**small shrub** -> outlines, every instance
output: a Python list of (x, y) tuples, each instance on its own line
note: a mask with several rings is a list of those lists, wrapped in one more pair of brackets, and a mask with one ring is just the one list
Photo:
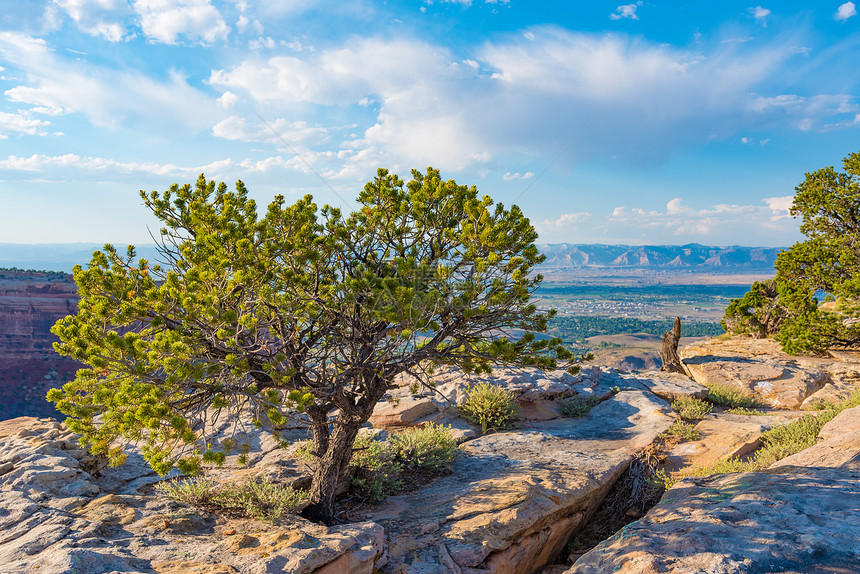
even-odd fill
[(785, 424), (777, 425), (762, 434), (761, 440), (763, 447), (756, 452), (756, 458), (762, 468), (781, 459), (801, 451), (815, 444), (817, 440), (818, 431), (832, 418), (827, 410), (818, 415), (814, 414), (807, 415)]
[(700, 439), (700, 434), (693, 424), (677, 419), (672, 424), (664, 433), (661, 433), (660, 438), (665, 438), (671, 436), (676, 437), (679, 439), (692, 441)]
[(713, 408), (710, 403), (695, 398), (682, 397), (672, 402), (671, 407), (674, 410), (684, 419), (691, 420), (697, 420), (705, 418), (706, 415), (712, 412)]
[(664, 469), (657, 469), (648, 479), (648, 482), (653, 485), (668, 490), (675, 484), (676, 480), (673, 476)]
[(594, 395), (581, 398), (573, 398), (563, 402), (561, 406), (561, 412), (562, 416), (573, 418), (585, 416), (593, 407), (600, 403), (600, 399)]
[(727, 413), (731, 414), (747, 416), (763, 416), (771, 414), (761, 410), (748, 408), (744, 407), (734, 407), (726, 410)]
[(158, 484), (155, 489), (165, 496), (184, 504), (217, 513), (224, 513), (228, 515), (253, 518), (269, 522), (275, 522), (286, 514), (295, 513), (307, 497), (306, 493), (287, 486), (273, 484), (267, 481), (259, 482), (252, 481), (220, 485), (211, 479), (197, 477), (186, 479), (178, 479)]
[(466, 401), (458, 407), (459, 413), (472, 423), (481, 427), (481, 432), (485, 433), (489, 430), (500, 430), (514, 427), (520, 416), (519, 406), (513, 394), (499, 386), (486, 383), (479, 383), (467, 391)]
[(709, 465), (696, 465), (683, 469), (675, 475), (673, 482), (678, 479), (684, 478), (709, 476), (713, 474), (725, 473), (744, 472), (756, 470), (759, 468), (755, 460), (745, 461), (735, 458), (718, 461)]
[(396, 460), (388, 442), (380, 441), (370, 434), (362, 434), (355, 440), (353, 456), (349, 466), (354, 470), (351, 480), (351, 487), (362, 496), (371, 500), (381, 500), (384, 496), (400, 491), (403, 485), (401, 474), (403, 470), (402, 464)]
[(390, 436), (389, 441), (380, 441), (369, 435), (360, 435), (355, 444), (355, 451), (350, 465), (353, 469), (352, 486), (357, 493), (371, 500), (379, 500), (388, 495), (402, 491), (410, 481), (420, 481), (447, 471), (457, 452), (457, 444), (450, 432), (450, 427), (428, 423), (422, 428), (414, 427)]
[(709, 389), (707, 401), (716, 405), (731, 408), (737, 408), (756, 409), (765, 405), (757, 398), (747, 395), (740, 390), (726, 385), (712, 385)]
[(155, 487), (158, 492), (178, 502), (191, 506), (199, 507), (204, 506), (211, 502), (213, 494), (217, 488), (217, 483), (211, 479), (203, 477), (192, 477), (194, 478), (181, 479), (181, 478), (159, 483)]
[(807, 410), (815, 411), (819, 411), (827, 409), (832, 404), (820, 398), (812, 401), (804, 408)]
[(233, 510), (238, 513), (267, 522), (275, 522), (284, 515), (294, 513), (306, 499), (307, 495), (304, 491), (295, 490), (288, 486), (278, 485), (264, 480), (260, 482), (251, 481), (235, 484), (228, 484), (219, 489), (213, 498), (213, 502), (224, 509)]
[(390, 447), (393, 451), (396, 459), (400, 460), (406, 469), (420, 469), (434, 473), (446, 470), (454, 459), (458, 449), (457, 444), (450, 431), (450, 427), (428, 423), (421, 428), (413, 427), (399, 433), (390, 436)]

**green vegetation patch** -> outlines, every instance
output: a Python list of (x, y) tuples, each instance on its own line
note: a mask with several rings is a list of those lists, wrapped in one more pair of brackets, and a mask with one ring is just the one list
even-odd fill
[(592, 396), (577, 398), (573, 398), (562, 402), (561, 407), (561, 414), (566, 417), (573, 418), (585, 416), (595, 406), (601, 402), (599, 398), (592, 395)]
[(717, 384), (709, 387), (709, 391), (706, 400), (710, 403), (724, 407), (731, 408), (755, 409), (765, 406), (757, 397), (747, 395), (742, 391), (736, 388), (726, 385), (721, 385)]
[(758, 409), (753, 409), (745, 407), (734, 407), (726, 410), (727, 413), (732, 414), (746, 416), (763, 416), (772, 414)]
[(712, 474), (736, 472), (748, 472), (761, 470), (780, 460), (813, 446), (822, 427), (845, 409), (860, 405), (860, 391), (856, 391), (849, 398), (839, 403), (830, 405), (823, 410), (809, 414), (788, 423), (777, 425), (762, 434), (762, 447), (748, 460), (732, 458), (704, 466), (692, 466), (684, 469), (672, 476), (661, 472), (658, 478), (668, 490), (679, 478), (712, 476)]
[(700, 432), (696, 429), (694, 424), (677, 418), (665, 432), (660, 434), (659, 438), (675, 437), (681, 440), (693, 441), (698, 440), (701, 438)]
[(500, 430), (513, 428), (519, 419), (520, 415), (519, 405), (513, 394), (499, 386), (488, 383), (479, 383), (466, 392), (467, 397), (463, 404), (458, 406), (459, 414), (474, 424), (480, 426), (482, 434), (492, 430)]
[(823, 355), (830, 346), (852, 346), (860, 343), (860, 271), (860, 253), (856, 248), (860, 235), (860, 228), (857, 224), (857, 207), (860, 202), (860, 152), (854, 152), (843, 159), (844, 172), (838, 172), (831, 166), (807, 173), (803, 182), (797, 186), (790, 213), (801, 220), (800, 231), (808, 238), (780, 252), (775, 262), (776, 278), (763, 282), (755, 282), (743, 297), (732, 300), (726, 310), (723, 322), (727, 332), (758, 337), (773, 336), (788, 354), (814, 353)]
[(413, 485), (420, 484), (431, 478), (448, 472), (458, 450), (457, 444), (450, 431), (450, 427), (429, 423), (422, 427), (413, 427), (390, 436), (388, 441), (381, 441), (368, 434), (360, 435), (355, 443), (353, 456), (350, 466), (353, 472), (351, 485), (355, 493), (373, 501), (378, 501), (388, 495), (399, 493)]
[[(548, 332), (555, 336), (560, 337), (565, 343), (574, 342), (581, 342), (590, 337), (601, 335), (610, 335), (648, 333), (659, 335), (672, 329), (673, 320), (643, 320), (635, 318), (595, 316), (587, 315), (580, 316), (556, 316), (550, 322)], [(724, 333), (724, 329), (717, 322), (686, 322), (683, 327), (683, 337), (717, 336)]]
[(308, 495), (304, 491), (296, 490), (288, 486), (270, 483), (266, 480), (259, 482), (251, 480), (239, 483), (218, 484), (213, 480), (202, 476), (184, 479), (177, 479), (157, 484), (155, 489), (162, 494), (178, 502), (191, 506), (227, 516), (253, 518), (273, 523), (285, 515), (296, 513), (303, 505)]
[(713, 411), (713, 406), (709, 403), (705, 401), (693, 398), (683, 397), (672, 402), (671, 407), (674, 410), (684, 419), (691, 420), (699, 420), (704, 418)]

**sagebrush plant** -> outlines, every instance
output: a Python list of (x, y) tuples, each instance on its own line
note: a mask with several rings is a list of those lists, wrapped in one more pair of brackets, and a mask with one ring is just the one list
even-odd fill
[(771, 413), (766, 412), (759, 409), (754, 409), (743, 407), (734, 407), (726, 409), (726, 413), (731, 414), (747, 416), (759, 416), (770, 415)]
[(172, 499), (187, 505), (219, 513), (257, 519), (274, 523), (285, 515), (297, 512), (307, 498), (307, 493), (284, 485), (274, 484), (266, 480), (259, 482), (253, 480), (237, 483), (218, 484), (214, 480), (204, 477), (182, 478), (161, 483), (155, 486), (157, 491)]
[(700, 434), (693, 424), (677, 418), (665, 432), (660, 434), (658, 438), (676, 437), (682, 440), (688, 440), (690, 441), (699, 440)]
[(586, 397), (579, 397), (570, 399), (561, 403), (561, 412), (562, 416), (572, 418), (585, 416), (595, 406), (601, 402), (599, 398), (593, 395)]
[(449, 426), (428, 423), (422, 427), (414, 427), (390, 435), (388, 441), (381, 441), (368, 434), (359, 435), (350, 465), (352, 472), (351, 487), (359, 494), (371, 500), (380, 500), (385, 496), (399, 492), (406, 488), (410, 480), (420, 481), (443, 473), (448, 470), (458, 451), (457, 444), (451, 433)]
[(705, 418), (705, 416), (712, 412), (713, 406), (709, 403), (705, 401), (693, 398), (683, 397), (675, 400), (671, 404), (671, 408), (677, 412), (683, 419), (692, 420), (697, 420)]
[(252, 481), (226, 485), (217, 491), (214, 501), (223, 508), (235, 510), (250, 517), (269, 522), (275, 522), (283, 516), (297, 511), (307, 498), (307, 493), (287, 486), (274, 484), (264, 480), (260, 482)]
[(479, 383), (467, 391), (464, 403), (458, 406), (458, 412), (468, 420), (481, 427), (481, 432), (485, 433), (489, 430), (500, 430), (513, 428), (519, 419), (520, 413), (519, 405), (513, 393), (499, 386), (488, 383)]
[(211, 502), (212, 497), (218, 486), (216, 482), (206, 477), (199, 476), (185, 479), (180, 478), (158, 483), (155, 487), (156, 491), (178, 502), (191, 506), (204, 506)]
[(756, 397), (748, 395), (739, 389), (726, 385), (715, 384), (709, 387), (708, 392), (707, 401), (723, 407), (732, 408), (758, 409), (764, 406), (761, 400)]

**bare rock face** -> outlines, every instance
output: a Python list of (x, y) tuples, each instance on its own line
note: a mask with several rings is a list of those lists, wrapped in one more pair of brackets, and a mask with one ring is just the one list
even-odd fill
[[(293, 516), (276, 526), (252, 520), (234, 520), (195, 510), (155, 494), (150, 484), (159, 479), (138, 459), (119, 469), (104, 468), (102, 462), (79, 448), (76, 437), (54, 420), (24, 417), (0, 422), (0, 572), (7, 574), (38, 572), (49, 574), (121, 572), (175, 574), (261, 574), (269, 572), (370, 574), (383, 552), (384, 534), (380, 526), (369, 521), (327, 528)], [(259, 453), (261, 473), (276, 465), (278, 449)], [(231, 471), (240, 475), (247, 471), (235, 468)], [(114, 492), (106, 493), (99, 485), (111, 488)]]
[(860, 507), (849, 502), (860, 499), (860, 466), (836, 468), (784, 467), (761, 473), (736, 473), (681, 481), (666, 493), (661, 502), (639, 521), (630, 524), (580, 558), (565, 574), (603, 574), (609, 572), (628, 574), (650, 574), (660, 572), (679, 574), (709, 573), (746, 574), (753, 572), (812, 572), (845, 574), (855, 572), (860, 560)]
[(481, 383), (490, 383), (509, 391), (520, 404), (523, 419), (527, 421), (549, 420), (561, 416), (559, 404), (560, 400), (580, 395), (596, 395), (608, 396), (610, 390), (606, 383), (622, 381), (619, 377), (588, 366), (575, 376), (561, 370), (545, 372), (535, 369), (494, 369), (493, 374), (466, 374), (454, 367), (440, 367), (431, 379), (432, 387), (423, 384), (413, 377), (405, 375), (398, 378), (398, 385), (377, 405), (369, 422), (373, 427), (388, 430), (397, 430), (430, 422), (449, 425), (460, 442), (478, 437), (476, 429), (457, 416), (457, 405), (464, 402), (471, 387)]
[(557, 558), (575, 529), (585, 523), (635, 453), (647, 445), (672, 422), (665, 403), (642, 390), (623, 391), (592, 409), (586, 418), (560, 419), (531, 423), (528, 430), (487, 435), (462, 444), (464, 455), (456, 462), (453, 475), (442, 478), (416, 492), (393, 497), (367, 517), (385, 528), (390, 542), (387, 564), (380, 570), (387, 573), (486, 572), (500, 574), (528, 574)]
[(737, 338), (728, 342), (712, 339), (700, 344), (689, 346), (682, 351), (683, 362), (695, 380), (707, 387), (718, 385), (735, 388), (747, 394), (758, 397), (767, 405), (778, 408), (799, 409), (809, 397), (832, 382), (828, 373), (809, 364), (801, 365), (794, 359), (777, 350), (768, 349), (775, 354), (755, 356), (754, 348), (763, 347), (761, 340), (740, 339), (750, 343), (751, 353), (746, 353)]
[[(630, 574), (654, 574), (662, 571), (677, 574), (711, 573), (734, 574), (789, 572), (844, 574), (856, 572), (860, 559), (860, 507), (853, 501), (860, 500), (860, 407), (845, 410), (821, 429), (818, 444), (773, 464), (763, 472), (723, 474), (681, 480), (639, 521), (631, 523), (578, 559), (565, 574), (601, 574), (607, 572)], [(709, 341), (685, 353), (688, 366), (702, 364), (691, 359), (704, 358), (706, 364), (719, 356), (724, 366), (746, 361), (747, 375), (737, 374), (746, 390), (755, 389), (755, 382), (785, 380), (775, 374), (789, 367), (796, 369), (800, 379), (803, 371), (825, 374), (844, 388), (831, 395), (858, 388), (852, 383), (857, 365), (824, 358), (792, 358), (781, 353), (772, 341), (731, 339), (727, 341)], [(775, 416), (710, 416), (697, 425), (703, 440), (679, 444), (670, 454), (680, 465), (704, 464), (754, 450), (758, 435), (767, 427), (801, 413), (782, 412)], [(792, 404), (803, 405), (799, 396)]]
[(636, 376), (638, 383), (656, 395), (670, 402), (682, 398), (704, 399), (708, 394), (708, 388), (692, 379), (686, 375), (675, 372), (649, 371)]
[(53, 352), (52, 343), (57, 340), (50, 332), (51, 326), (60, 318), (77, 311), (77, 288), (70, 276), (62, 273), (0, 270), (0, 420), (24, 416), (57, 416), (53, 406), (44, 399), (49, 388), (60, 386), (72, 378), (81, 364)]

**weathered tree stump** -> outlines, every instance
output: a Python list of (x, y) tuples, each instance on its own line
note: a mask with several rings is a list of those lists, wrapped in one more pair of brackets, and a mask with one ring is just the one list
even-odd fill
[(679, 356), (677, 350), (681, 334), (681, 325), (680, 318), (676, 317), (671, 331), (664, 333), (662, 339), (662, 346), (659, 352), (663, 364), (660, 370), (668, 372), (676, 372), (686, 374), (686, 370), (682, 364)]

